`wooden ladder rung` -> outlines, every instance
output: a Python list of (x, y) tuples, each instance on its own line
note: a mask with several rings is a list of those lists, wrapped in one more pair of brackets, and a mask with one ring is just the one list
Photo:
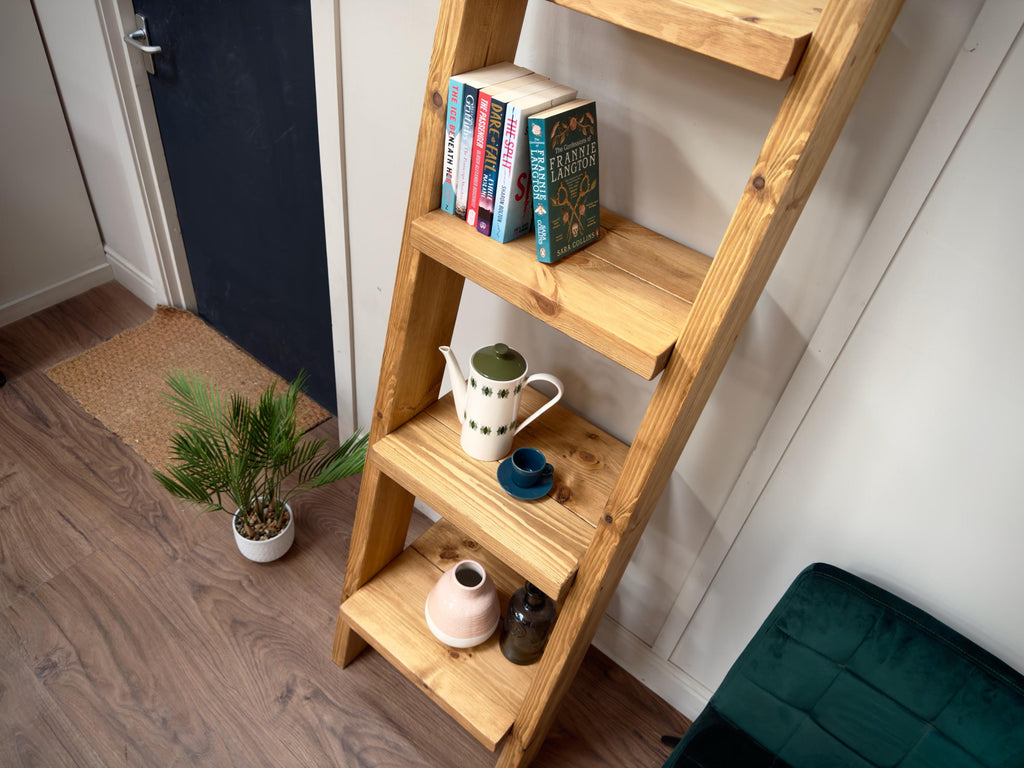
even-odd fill
[(557, 4), (777, 80), (785, 79), (794, 73), (820, 17), (825, 0), (774, 0), (770, 3), (747, 0), (646, 0), (642, 3), (625, 0), (550, 0)]

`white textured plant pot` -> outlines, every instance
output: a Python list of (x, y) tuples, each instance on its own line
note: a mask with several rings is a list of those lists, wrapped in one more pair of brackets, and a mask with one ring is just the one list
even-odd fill
[(289, 516), (289, 520), (284, 530), (271, 539), (256, 541), (246, 538), (239, 533), (235, 523), (238, 513), (236, 512), (231, 524), (237, 546), (242, 555), (253, 562), (269, 562), (280, 558), (289, 550), (293, 543), (295, 534), (294, 515), (290, 506), (285, 504)]

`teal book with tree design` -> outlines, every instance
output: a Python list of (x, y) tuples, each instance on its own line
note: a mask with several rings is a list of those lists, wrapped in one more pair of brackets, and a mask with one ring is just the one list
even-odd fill
[(595, 100), (577, 99), (530, 116), (528, 129), (538, 261), (552, 263), (582, 248), (600, 236), (599, 203), (599, 162)]

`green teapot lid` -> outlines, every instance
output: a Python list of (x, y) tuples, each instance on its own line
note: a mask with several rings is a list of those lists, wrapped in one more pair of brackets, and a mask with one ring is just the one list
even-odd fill
[(510, 381), (520, 377), (527, 371), (527, 363), (524, 357), (515, 350), (502, 343), (497, 343), (492, 346), (484, 347), (476, 351), (472, 358), (472, 366), (474, 371), (483, 377), (495, 381)]

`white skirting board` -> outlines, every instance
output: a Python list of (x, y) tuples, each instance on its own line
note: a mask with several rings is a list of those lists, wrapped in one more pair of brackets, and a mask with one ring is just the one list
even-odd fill
[(713, 692), (675, 665), (653, 653), (650, 646), (610, 617), (604, 616), (592, 644), (690, 720), (695, 719), (707, 704)]
[(113, 272), (113, 278), (150, 307), (155, 307), (157, 303), (157, 293), (152, 280), (148, 275), (144, 274), (136, 267), (109, 246), (104, 246), (104, 251), (107, 257), (108, 263)]
[(10, 301), (0, 306), (0, 327), (9, 324), (75, 296), (97, 286), (114, 279), (114, 273), (109, 264), (101, 264), (48, 286), (44, 287), (25, 296)]

